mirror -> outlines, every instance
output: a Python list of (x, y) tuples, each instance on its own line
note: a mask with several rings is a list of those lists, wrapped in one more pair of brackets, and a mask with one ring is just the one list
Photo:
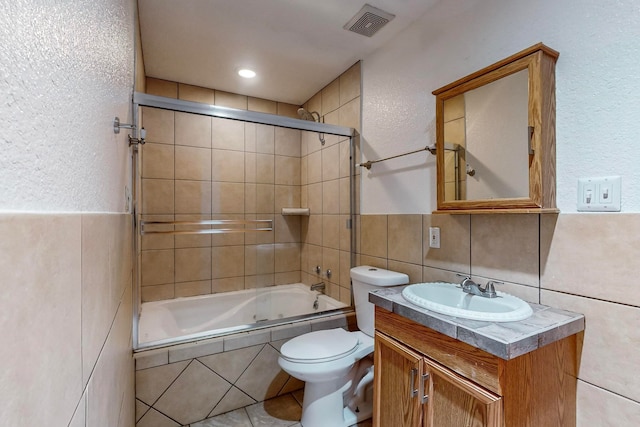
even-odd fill
[(525, 210), (530, 211), (555, 211), (555, 89), (554, 66), (558, 53), (539, 44), (433, 92), (436, 96), (438, 188), (438, 211), (480, 211), (484, 212)]
[(444, 101), (444, 155), (445, 201), (527, 197), (529, 192), (528, 171), (528, 70), (522, 70), (511, 75)]

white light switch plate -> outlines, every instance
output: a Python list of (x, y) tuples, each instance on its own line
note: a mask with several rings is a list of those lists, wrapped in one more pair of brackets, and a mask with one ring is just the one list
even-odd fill
[(584, 212), (616, 212), (621, 210), (621, 176), (607, 176), (609, 177), (583, 178), (578, 179), (577, 210)]

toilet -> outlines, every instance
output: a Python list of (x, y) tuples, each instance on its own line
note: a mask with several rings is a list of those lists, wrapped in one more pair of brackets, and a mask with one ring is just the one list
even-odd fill
[(312, 332), (293, 338), (282, 346), (278, 363), (283, 370), (292, 376), (306, 382), (305, 386), (301, 421), (302, 427), (347, 427), (372, 417), (372, 397), (374, 334), (374, 305), (368, 301), (369, 291), (385, 287), (407, 284), (409, 280), (408, 275), (383, 269), (367, 266), (360, 266), (351, 269), (350, 273), (354, 298), (358, 331), (350, 332), (340, 328)]

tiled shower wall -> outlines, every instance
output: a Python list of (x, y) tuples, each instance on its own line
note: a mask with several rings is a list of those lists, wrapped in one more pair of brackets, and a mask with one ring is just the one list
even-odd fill
[[(640, 378), (632, 373), (637, 371), (640, 361), (636, 350), (640, 344), (640, 333), (636, 327), (640, 322), (640, 296), (632, 290), (636, 280), (640, 247), (637, 243), (640, 227), (640, 214), (585, 214), (439, 215), (362, 215), (361, 220), (361, 236), (357, 264), (367, 264), (407, 273), (411, 282), (436, 281), (460, 282), (455, 273), (470, 274), (482, 284), (491, 279), (505, 282), (498, 289), (518, 296), (526, 300), (586, 314), (586, 323), (578, 379), (578, 425), (635, 425), (640, 416), (635, 402), (640, 401)], [(428, 229), (431, 225), (441, 228), (441, 249), (429, 248)]]
[[(326, 136), (324, 147), (315, 134), (306, 133), (303, 137), (301, 203), (303, 207), (310, 207), (311, 215), (302, 220), (302, 282), (308, 284), (324, 281), (329, 295), (347, 304), (351, 304), (350, 271), (351, 230), (346, 226), (350, 211), (349, 198), (350, 192), (349, 179), (353, 162), (350, 160), (349, 139)], [(355, 159), (359, 159), (359, 141), (361, 117), (361, 64), (358, 62), (311, 98), (304, 106), (309, 111), (318, 111), (323, 122), (355, 129), (354, 143), (356, 152)], [(359, 201), (359, 177), (360, 171), (356, 169), (355, 198)], [(315, 271), (316, 266), (320, 266), (321, 274), (317, 275)], [(355, 214), (359, 214), (359, 203), (356, 202)], [(327, 270), (331, 270), (331, 276), (327, 276)]]
[(280, 215), (281, 207), (300, 207), (300, 131), (145, 107), (142, 111), (142, 121), (147, 133), (147, 142), (142, 149), (142, 215), (145, 220), (187, 221), (213, 219), (272, 220), (274, 230), (269, 232), (210, 235), (146, 235), (142, 236), (141, 271), (142, 299), (146, 301), (245, 289), (300, 281), (300, 217)]
[[(325, 146), (321, 144), (317, 133), (226, 120), (144, 107), (142, 114), (143, 125), (147, 131), (147, 142), (142, 149), (142, 211), (144, 220), (273, 219), (274, 231), (266, 233), (204, 236), (175, 236), (143, 235), (141, 260), (142, 300), (149, 301), (298, 282), (311, 283), (325, 281), (329, 295), (350, 305), (350, 231), (347, 227), (350, 209), (349, 193), (350, 155), (348, 139), (324, 134)], [(304, 106), (310, 111), (318, 111), (324, 122), (359, 129), (360, 117), (360, 66), (358, 62), (308, 101)], [(147, 93), (229, 107), (297, 117), (297, 106), (160, 80), (147, 78)], [(310, 217), (281, 216), (281, 207), (310, 207)], [(315, 266), (321, 266), (322, 275), (313, 273)]]

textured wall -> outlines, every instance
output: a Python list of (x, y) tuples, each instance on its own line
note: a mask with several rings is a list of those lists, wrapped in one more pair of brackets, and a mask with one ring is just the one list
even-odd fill
[[(473, 0), (462, 2), (441, 2), (393, 41), (363, 61), (363, 102), (362, 151), (366, 158), (371, 159), (420, 148), (435, 142), (435, 101), (431, 91), (540, 41), (561, 52), (556, 68), (557, 86), (557, 175), (558, 207), (564, 212), (576, 212), (577, 177), (622, 175), (622, 211), (640, 211), (640, 169), (635, 155), (639, 130), (637, 94), (640, 90), (640, 63), (637, 59), (640, 52), (640, 5), (634, 0), (609, 1), (577, 0), (533, 2), (522, 0)], [(362, 213), (428, 213), (436, 208), (435, 183), (435, 160), (433, 156), (415, 155), (377, 165), (370, 173), (363, 174)]]
[(130, 121), (134, 60), (134, 0), (106, 0), (98, 3), (88, 0), (1, 0), (0, 11), (0, 229), (0, 283), (4, 293), (0, 305), (0, 325), (5, 341), (0, 352), (0, 412), (6, 425), (97, 426), (129, 427), (134, 424), (133, 363), (131, 352), (132, 272), (131, 216), (125, 212), (125, 187), (130, 185), (130, 155), (125, 132), (116, 136), (111, 128), (114, 116)]
[(115, 136), (111, 124), (115, 115), (126, 121), (131, 119), (130, 99), (133, 85), (134, 23), (132, 0), (111, 0), (98, 3), (88, 0), (51, 1), (47, 0), (2, 0), (0, 19), (0, 121), (0, 144), (2, 151), (0, 158), (0, 210), (19, 211), (100, 211), (123, 212), (125, 205), (125, 186), (129, 184), (128, 148), (125, 140), (127, 131)]

